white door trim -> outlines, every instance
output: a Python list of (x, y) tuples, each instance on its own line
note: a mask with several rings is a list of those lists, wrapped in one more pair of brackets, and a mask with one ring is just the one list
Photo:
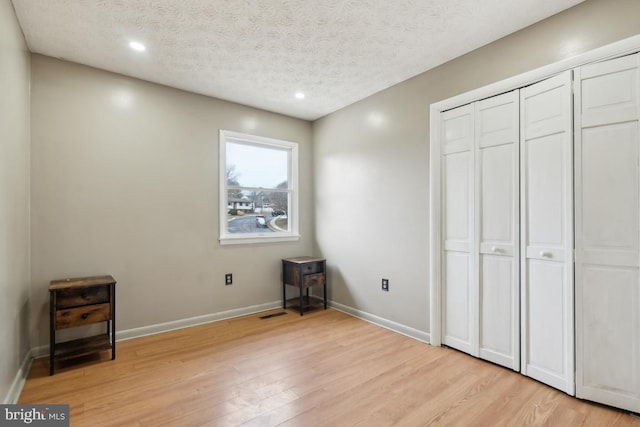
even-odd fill
[(430, 151), (429, 156), (430, 178), (430, 233), (429, 264), (430, 312), (430, 344), (438, 346), (442, 345), (441, 274), (441, 251), (442, 247), (441, 218), (441, 169), (440, 165), (441, 153), (439, 142), (441, 138), (440, 113), (446, 110), (526, 86), (567, 70), (591, 63), (605, 60), (640, 51), (640, 34), (622, 40), (561, 61), (538, 68), (533, 70), (453, 97), (430, 105)]

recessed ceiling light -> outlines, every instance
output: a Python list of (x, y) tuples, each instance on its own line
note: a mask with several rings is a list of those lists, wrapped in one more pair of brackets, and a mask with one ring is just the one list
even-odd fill
[(146, 49), (145, 45), (139, 42), (135, 41), (131, 41), (129, 44), (130, 47), (135, 50), (139, 51), (143, 51)]
[(301, 99), (305, 98), (305, 94), (301, 92), (297, 92), (295, 95), (296, 98)]

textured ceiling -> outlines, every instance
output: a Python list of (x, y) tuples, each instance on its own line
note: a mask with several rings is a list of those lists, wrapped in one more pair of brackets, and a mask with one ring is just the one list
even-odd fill
[[(128, 0), (12, 0), (30, 51), (206, 95), (310, 120), (316, 119), (370, 95), (579, 3), (584, 0)], [(144, 43), (147, 48), (144, 52), (133, 51), (127, 46), (132, 39)], [(301, 100), (293, 96), (298, 91), (304, 92), (307, 98)]]

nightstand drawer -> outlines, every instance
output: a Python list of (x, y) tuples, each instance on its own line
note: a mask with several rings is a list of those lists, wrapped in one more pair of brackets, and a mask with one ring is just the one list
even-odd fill
[(57, 308), (65, 308), (76, 307), (93, 304), (105, 303), (109, 302), (110, 293), (110, 289), (108, 285), (103, 286), (89, 287), (88, 288), (76, 289), (71, 288), (58, 291), (56, 295), (56, 302)]
[(302, 268), (303, 272), (303, 274), (308, 275), (306, 274), (322, 273), (323, 271), (323, 263), (321, 262), (311, 262), (309, 263), (303, 264)]
[(317, 273), (315, 274), (308, 274), (304, 276), (303, 285), (303, 287), (307, 287), (318, 286), (324, 285), (325, 279), (325, 275), (322, 273)]
[(56, 321), (56, 329), (60, 329), (86, 325), (109, 320), (111, 318), (110, 305), (109, 303), (104, 303), (102, 304), (98, 304), (56, 311), (55, 315)]

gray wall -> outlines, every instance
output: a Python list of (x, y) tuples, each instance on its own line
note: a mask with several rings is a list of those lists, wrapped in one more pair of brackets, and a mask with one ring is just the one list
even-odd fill
[(10, 1), (0, 1), (0, 401), (5, 401), (21, 364), (29, 349), (28, 329), (29, 315), (29, 112), (29, 80), (30, 56)]
[[(117, 281), (118, 331), (278, 301), (281, 299), (280, 258), (311, 253), (313, 238), (311, 123), (142, 81), (39, 55), (32, 55), (32, 272), (33, 346), (48, 344), (48, 284), (51, 279), (110, 273)], [(220, 128), (298, 142), (300, 178), (300, 241), (292, 243), (222, 246), (218, 243), (218, 134)], [(234, 285), (224, 286), (224, 273), (233, 273)]]
[[(433, 103), (636, 34), (640, 32), (640, 0), (589, 0), (573, 8), (456, 59), (314, 122), (314, 146), (317, 253), (327, 258), (330, 267), (331, 297), (334, 301), (425, 332), (429, 331), (428, 247), (429, 105)], [(390, 292), (379, 290), (382, 277), (390, 279)]]

